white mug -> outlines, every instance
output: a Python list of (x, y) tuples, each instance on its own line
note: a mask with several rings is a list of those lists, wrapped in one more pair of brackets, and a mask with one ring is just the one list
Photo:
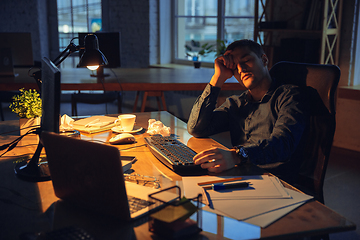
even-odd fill
[(127, 132), (129, 132), (133, 130), (135, 122), (136, 116), (137, 115), (129, 114), (123, 114), (118, 116), (118, 119), (115, 120), (115, 124), (120, 127), (122, 131)]

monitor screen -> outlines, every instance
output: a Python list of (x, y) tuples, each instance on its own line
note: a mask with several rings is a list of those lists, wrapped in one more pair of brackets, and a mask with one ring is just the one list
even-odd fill
[[(97, 32), (95, 33), (78, 33), (79, 39), (79, 45), (82, 46), (84, 45), (84, 39), (87, 34), (93, 34), (97, 36), (99, 44), (99, 50), (104, 54), (107, 59), (109, 64), (103, 67), (110, 68), (116, 68), (121, 66), (120, 55), (121, 49), (120, 32)], [(79, 51), (79, 57), (81, 58), (82, 55), (84, 51), (83, 49)]]
[(11, 52), (13, 67), (30, 67), (34, 65), (33, 56), (31, 33), (27, 32), (0, 32), (0, 43), (1, 49), (6, 49)]
[(43, 131), (48, 131), (52, 132), (59, 133), (60, 104), (61, 85), (60, 72), (58, 68), (54, 65), (52, 61), (45, 57), (42, 60), (42, 67), (41, 71), (42, 77), (41, 91), (42, 105), (42, 110), (41, 127)]

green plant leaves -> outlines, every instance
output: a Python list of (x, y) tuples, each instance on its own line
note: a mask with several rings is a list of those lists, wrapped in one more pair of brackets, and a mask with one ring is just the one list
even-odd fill
[(34, 89), (24, 90), (24, 88), (23, 88), (19, 90), (20, 94), (13, 97), (13, 101), (10, 105), (9, 108), (21, 118), (30, 118), (41, 117), (42, 115), (42, 102), (40, 96), (40, 94)]

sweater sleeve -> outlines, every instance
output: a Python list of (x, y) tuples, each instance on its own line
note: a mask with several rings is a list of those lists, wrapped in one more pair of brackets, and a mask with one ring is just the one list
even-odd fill
[(217, 87), (212, 86), (208, 84), (201, 95), (197, 99), (194, 104), (192, 108), (187, 126), (187, 129), (190, 134), (196, 137), (207, 137), (214, 134), (228, 130), (226, 122), (228, 122), (228, 118), (227, 114), (225, 110), (216, 109), (217, 99), (219, 95), (221, 89)]

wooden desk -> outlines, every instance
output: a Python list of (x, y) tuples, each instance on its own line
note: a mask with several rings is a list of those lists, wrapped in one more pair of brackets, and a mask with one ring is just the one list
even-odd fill
[[(153, 68), (117, 68), (112, 71), (105, 69), (105, 74), (109, 74), (104, 83), (98, 82), (96, 78), (90, 76), (90, 70), (83, 68), (61, 69), (61, 90), (74, 90), (78, 91), (89, 90), (122, 91), (138, 91), (134, 106), (135, 113), (139, 94), (139, 92), (144, 92), (144, 97), (141, 106), (142, 113), (145, 108), (145, 104), (148, 96), (154, 96), (162, 98), (163, 110), (167, 110), (163, 91), (202, 91), (210, 80), (214, 72), (213, 68), (203, 68), (197, 69), (189, 66), (181, 68), (161, 68), (157, 67)], [(14, 69), (19, 76), (12, 79), (0, 79), (0, 91), (13, 91), (21, 88), (30, 89), (38, 89), (37, 85), (34, 79), (28, 76), (28, 69)], [(222, 89), (225, 90), (246, 90), (234, 77), (226, 81)], [(162, 109), (158, 98), (159, 110)]]
[[(125, 225), (104, 217), (94, 216), (90, 213), (83, 213), (78, 209), (64, 208), (54, 194), (51, 182), (32, 183), (23, 181), (16, 178), (13, 171), (15, 156), (25, 153), (34, 153), (36, 145), (27, 145), (34, 142), (33, 137), (25, 137), (20, 147), (17, 147), (0, 159), (0, 188), (1, 194), (0, 209), (2, 209), (0, 231), (0, 239), (15, 239), (19, 233), (47, 231), (69, 225), (75, 224), (86, 229), (98, 239), (114, 239), (118, 237), (124, 239), (159, 239), (148, 232), (148, 223), (132, 225)], [(316, 201), (310, 201), (277, 221), (266, 228), (261, 229), (261, 238), (289, 239), (326, 233), (330, 233), (353, 230), (356, 226), (345, 218), (320, 203)], [(137, 146), (129, 150), (129, 145), (119, 146), (122, 155), (135, 156), (139, 159), (131, 168), (136, 172), (144, 175), (155, 176), (160, 180), (161, 187), (164, 188), (181, 183), (181, 177), (170, 170), (157, 160), (144, 145), (144, 137), (146, 133), (135, 134), (137, 142), (130, 146)], [(188, 134), (185, 123), (166, 112), (147, 112), (145, 113), (137, 113), (136, 125), (146, 127), (150, 118), (162, 121), (167, 126), (171, 127), (171, 131), (175, 134), (185, 143), (196, 151), (212, 146), (223, 147), (212, 139), (197, 139)], [(225, 239), (227, 229), (225, 223), (228, 218), (218, 215), (214, 220), (213, 224), (217, 227), (210, 232), (202, 232), (198, 239)], [(242, 169), (235, 168), (223, 174), (232, 175), (260, 174), (262, 170), (250, 165)], [(107, 141), (114, 135), (111, 131), (90, 135), (82, 135), (82, 139)], [(0, 123), (0, 132), (5, 132), (5, 129), (16, 129), (18, 121), (6, 121)], [(0, 136), (1, 145), (7, 143), (16, 138), (15, 135)], [(242, 235), (238, 228), (232, 227), (233, 234)]]
[[(203, 90), (213, 74), (214, 69), (210, 68), (204, 68), (196, 69), (192, 67), (182, 68), (117, 68), (112, 71), (105, 69), (105, 74), (110, 74), (105, 79), (105, 91), (186, 91)], [(75, 68), (71, 69), (61, 69), (61, 90), (104, 90), (103, 85), (97, 82), (96, 78), (90, 76), (91, 71), (85, 68)], [(5, 91), (13, 91), (23, 87), (27, 89), (32, 88), (37, 89), (37, 85), (32, 77), (28, 77), (28, 69), (14, 69), (19, 76), (12, 79), (0, 78), (0, 90)], [(235, 78), (231, 78), (223, 86), (222, 90), (244, 90), (245, 88), (240, 85)]]

